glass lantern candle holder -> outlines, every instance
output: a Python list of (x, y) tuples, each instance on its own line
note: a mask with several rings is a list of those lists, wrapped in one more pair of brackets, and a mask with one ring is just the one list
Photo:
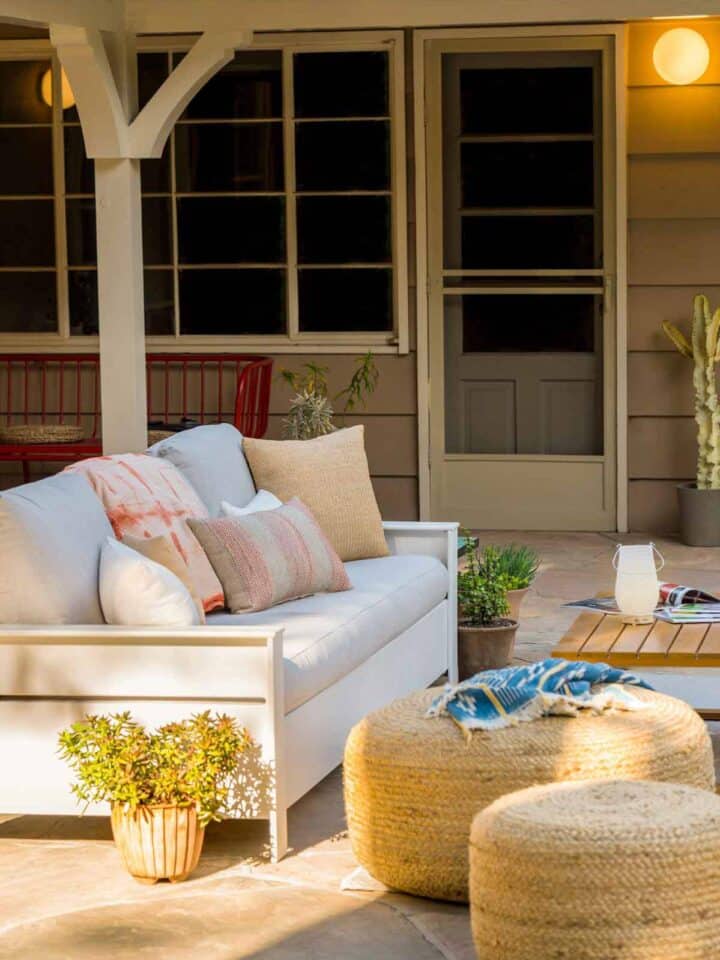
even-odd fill
[(624, 623), (651, 623), (659, 598), (659, 583), (657, 574), (664, 564), (664, 560), (653, 543), (636, 545), (618, 545), (613, 560), (613, 565), (616, 571), (615, 599)]

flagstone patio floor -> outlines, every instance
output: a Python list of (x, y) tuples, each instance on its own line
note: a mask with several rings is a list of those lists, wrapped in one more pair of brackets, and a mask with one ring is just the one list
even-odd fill
[[(345, 830), (340, 769), (335, 771), (290, 810), (291, 853), (276, 866), (262, 859), (266, 836), (264, 823), (231, 822), (210, 826), (199, 869), (181, 885), (140, 886), (125, 874), (111, 840), (107, 818), (0, 816), (0, 960), (141, 960), (147, 956), (157, 960), (381, 960), (473, 960), (467, 908), (390, 893), (341, 891), (341, 883), (356, 867)], [(522, 533), (482, 534), (484, 542), (518, 541), (534, 546), (543, 557), (542, 569), (526, 601), (516, 649), (518, 661), (532, 661), (548, 655), (554, 641), (574, 618), (561, 604), (612, 587), (611, 559), (617, 536), (580, 533)], [(720, 549), (690, 549), (662, 537), (655, 541), (666, 559), (665, 579), (720, 590)], [(712, 724), (716, 742), (720, 748), (720, 724)], [(624, 542), (643, 542), (648, 538), (628, 536)]]

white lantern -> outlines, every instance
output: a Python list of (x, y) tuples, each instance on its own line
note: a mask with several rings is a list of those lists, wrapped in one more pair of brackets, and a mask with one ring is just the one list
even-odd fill
[(653, 64), (660, 77), (670, 84), (685, 85), (695, 82), (706, 72), (710, 61), (710, 52), (707, 40), (697, 31), (682, 26), (663, 33), (656, 42), (653, 52)]
[[(618, 545), (613, 560), (613, 565), (616, 571), (615, 600), (625, 622), (634, 623), (652, 622), (653, 613), (659, 602), (659, 584), (657, 574), (664, 564), (664, 560), (656, 549), (653, 543), (636, 545)], [(656, 565), (656, 554), (660, 562)]]

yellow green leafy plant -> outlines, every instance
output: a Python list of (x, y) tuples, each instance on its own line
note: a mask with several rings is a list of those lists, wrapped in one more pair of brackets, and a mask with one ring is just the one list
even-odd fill
[(694, 298), (691, 336), (689, 340), (676, 325), (669, 321), (664, 321), (662, 325), (664, 331), (681, 355), (692, 361), (694, 365), (693, 378), (695, 397), (695, 418), (697, 426), (698, 459), (697, 464), (697, 489), (720, 489), (720, 408), (717, 385), (716, 366), (720, 358), (719, 335), (720, 331), (720, 307), (712, 313), (707, 296), (698, 295)]

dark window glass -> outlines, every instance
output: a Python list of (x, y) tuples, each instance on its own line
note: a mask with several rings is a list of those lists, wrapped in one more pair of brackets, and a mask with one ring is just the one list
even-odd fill
[(12, 200), (0, 201), (0, 266), (55, 266), (55, 245), (54, 204), (52, 199), (46, 200)]
[(81, 199), (67, 199), (66, 206), (67, 243), (68, 265), (73, 266), (95, 265), (97, 261), (95, 201), (91, 197)]
[(85, 150), (82, 131), (79, 125), (67, 125), (63, 127), (65, 167), (65, 175), (66, 193), (71, 194), (94, 194), (94, 166), (93, 161), (88, 159)]
[(52, 130), (48, 127), (0, 129), (0, 193), (7, 195), (52, 195), (54, 191), (52, 163)]
[(464, 207), (592, 207), (594, 202), (594, 146), (592, 142), (516, 142), (512, 143), (464, 143), (461, 147), (462, 202)]
[(387, 190), (390, 186), (390, 131), (388, 121), (302, 122), (296, 125), (297, 187), (299, 191), (376, 190)]
[(281, 191), (284, 185), (283, 164), (282, 128), (280, 124), (258, 123), (259, 124), (232, 126), (211, 124), (203, 125), (179, 125), (175, 127), (177, 186), (178, 192), (206, 192)]
[(462, 134), (592, 133), (593, 127), (593, 67), (551, 67), (468, 69), (460, 70), (461, 124)]
[[(69, 290), (70, 331), (72, 335), (98, 335), (98, 299), (97, 272), (93, 270), (69, 270), (68, 274)], [(173, 280), (171, 271), (145, 270), (144, 274), (145, 320), (146, 335), (161, 335), (172, 334), (174, 329), (173, 310)]]
[(52, 119), (51, 107), (43, 100), (41, 91), (43, 75), (50, 69), (50, 62), (45, 60), (19, 60), (15, 61), (0, 61), (0, 123), (50, 123)]
[(56, 275), (54, 271), (42, 272), (22, 272), (18, 273), (0, 272), (0, 302), (2, 306), (0, 313), (0, 333), (15, 332), (57, 332)]
[(179, 260), (183, 263), (229, 264), (236, 263), (268, 263), (283, 262), (285, 258), (285, 234), (284, 197), (223, 197), (219, 198), (182, 198), (178, 200), (178, 232)]
[(594, 238), (594, 222), (592, 216), (463, 216), (462, 221), (462, 266), (466, 268), (485, 269), (552, 269), (593, 268), (600, 265), (593, 256)]
[(171, 270), (145, 270), (144, 275), (145, 327), (146, 335), (172, 335), (174, 331), (174, 295), (173, 274)]
[(388, 55), (384, 51), (371, 52), (297, 53), (294, 58), (294, 95), (296, 116), (303, 118), (322, 117), (385, 116), (389, 115), (388, 94)]
[(217, 269), (213, 270), (180, 270), (180, 326), (182, 334), (233, 336), (244, 334), (284, 334), (286, 329), (285, 271), (273, 269)]
[(171, 199), (163, 197), (142, 197), (142, 216), (143, 250), (144, 262), (149, 265), (171, 265), (173, 260), (172, 241)]
[(142, 192), (147, 193), (169, 193), (171, 188), (170, 153), (170, 141), (168, 141), (161, 157), (157, 159), (141, 159), (141, 172)]
[(388, 269), (341, 269), (304, 269), (299, 272), (299, 329), (304, 332), (387, 331), (393, 328), (392, 307), (392, 271)]
[[(207, 82), (189, 103), (181, 119), (229, 119), (280, 118), (282, 114), (282, 54), (278, 51), (239, 51), (233, 60)], [(177, 53), (174, 58), (176, 63), (185, 55)]]
[(68, 274), (69, 294), (70, 329), (72, 335), (98, 335), (98, 304), (97, 273), (93, 270), (69, 270)]
[(462, 298), (463, 332), (463, 349), (464, 353), (481, 352), (595, 352), (595, 328), (599, 318), (598, 310), (600, 298), (590, 295), (514, 295), (467, 295)]
[(157, 52), (155, 53), (142, 53), (138, 55), (138, 101), (139, 109), (142, 109), (167, 78), (169, 69), (167, 53)]
[(298, 237), (299, 259), (300, 263), (324, 263), (363, 262), (376, 263), (389, 262), (391, 258), (390, 197), (341, 197), (305, 197), (298, 200)]

